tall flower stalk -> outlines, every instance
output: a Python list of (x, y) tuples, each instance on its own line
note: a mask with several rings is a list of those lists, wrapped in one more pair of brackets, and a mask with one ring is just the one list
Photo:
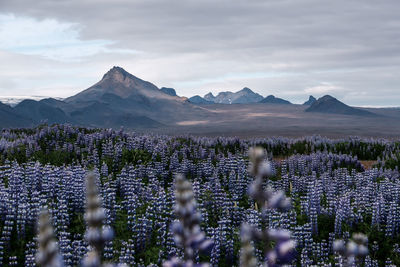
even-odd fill
[(60, 256), (57, 243), (54, 237), (54, 233), (53, 228), (51, 223), (51, 219), (47, 208), (44, 208), (41, 212), (39, 216), (38, 225), (38, 250), (36, 254), (36, 262), (38, 266), (45, 267), (59, 267), (63, 266), (62, 256)]
[(91, 248), (83, 261), (83, 266), (90, 267), (98, 267), (102, 265), (101, 261), (102, 251), (104, 247), (106, 242), (110, 241), (113, 237), (113, 233), (111, 228), (102, 226), (105, 219), (105, 213), (101, 205), (101, 200), (99, 195), (97, 186), (95, 182), (95, 177), (94, 173), (89, 173), (86, 179), (86, 194), (87, 198), (85, 218), (87, 225), (87, 229), (85, 237)]
[[(175, 192), (176, 202), (174, 209), (179, 221), (174, 222), (172, 226), (172, 231), (174, 234), (174, 238), (176, 243), (184, 249), (184, 257), (183, 261), (176, 258), (171, 259), (163, 264), (164, 267), (175, 266), (196, 266), (194, 263), (194, 259), (196, 250), (205, 253), (207, 253), (211, 251), (213, 244), (212, 240), (206, 239), (205, 234), (201, 231), (200, 226), (201, 215), (196, 211), (196, 203), (191, 183), (185, 179), (182, 175), (177, 175), (175, 179)], [(208, 264), (200, 264), (200, 266), (208, 266)]]
[(291, 207), (291, 202), (282, 191), (274, 192), (271, 188), (263, 189), (264, 180), (272, 175), (272, 170), (271, 163), (265, 159), (265, 151), (260, 148), (253, 148), (249, 151), (250, 163), (250, 172), (255, 178), (249, 189), (249, 194), (257, 203), (261, 213), (261, 224), (263, 229), (259, 230), (247, 224), (242, 224), (241, 237), (242, 243), (241, 266), (246, 267), (259, 266), (254, 256), (252, 256), (252, 246), (251, 242), (262, 242), (264, 249), (264, 257), (265, 259), (264, 266), (277, 266), (281, 264), (289, 263), (293, 260), (295, 253), (296, 242), (291, 239), (291, 233), (286, 230), (269, 229), (267, 222), (267, 214), (268, 210), (274, 209), (282, 211), (288, 211)]

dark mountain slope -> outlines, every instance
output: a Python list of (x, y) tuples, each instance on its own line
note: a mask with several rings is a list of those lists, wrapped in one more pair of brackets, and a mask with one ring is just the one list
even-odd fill
[(65, 112), (59, 108), (51, 106), (42, 101), (28, 100), (24, 100), (14, 107), (15, 112), (24, 117), (31, 119), (34, 123), (38, 123), (46, 121), (50, 124), (59, 123), (68, 123), (72, 122), (71, 118), (65, 114)]
[(0, 129), (3, 128), (27, 127), (34, 125), (33, 121), (17, 113), (14, 109), (7, 105), (0, 102)]
[(131, 114), (129, 113), (123, 113), (116, 111), (111, 105), (104, 103), (94, 102), (89, 105), (78, 109), (72, 112), (71, 116), (82, 125), (88, 125), (98, 127), (108, 127), (117, 128), (123, 126), (129, 128), (150, 128), (162, 126), (162, 124), (145, 116)]

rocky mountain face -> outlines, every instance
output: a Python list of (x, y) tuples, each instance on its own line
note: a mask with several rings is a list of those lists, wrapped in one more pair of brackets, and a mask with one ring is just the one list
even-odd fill
[(218, 103), (223, 104), (241, 104), (256, 103), (262, 100), (263, 98), (262, 96), (257, 93), (254, 92), (250, 89), (246, 87), (241, 90), (237, 92), (234, 93), (229, 91), (224, 92), (220, 92), (217, 96), (215, 96), (211, 93), (205, 94), (204, 99), (210, 102)]
[(327, 113), (334, 114), (351, 115), (360, 116), (377, 116), (377, 115), (371, 112), (364, 110), (351, 107), (341, 102), (335, 98), (329, 95), (325, 95), (316, 101), (308, 108), (304, 111), (309, 112)]
[(197, 104), (214, 104), (214, 102), (208, 101), (204, 98), (198, 95), (196, 95), (194, 96), (189, 98), (188, 100), (190, 103)]
[(260, 103), (277, 104), (290, 104), (292, 103), (288, 101), (280, 98), (278, 98), (272, 95), (270, 95), (268, 96), (260, 101), (259, 101)]
[(114, 67), (106, 73), (100, 81), (91, 87), (71, 97), (65, 99), (65, 102), (70, 103), (75, 103), (93, 101), (98, 101), (104, 94), (111, 94), (124, 99), (137, 96), (141, 96), (153, 99), (178, 100), (178, 97), (167, 94), (159, 89), (158, 87), (151, 83), (143, 80), (127, 72), (123, 69), (119, 67)]
[(173, 88), (162, 87), (160, 90), (166, 94), (167, 94), (171, 96), (177, 96), (175, 89)]
[(316, 102), (318, 100), (313, 96), (311, 95), (307, 101), (303, 103), (303, 105), (310, 106)]

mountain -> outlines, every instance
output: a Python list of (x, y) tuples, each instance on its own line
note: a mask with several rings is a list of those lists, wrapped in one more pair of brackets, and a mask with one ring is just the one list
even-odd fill
[(175, 89), (173, 88), (162, 87), (160, 90), (166, 94), (167, 94), (171, 96), (177, 96)]
[[(119, 67), (114, 67), (107, 72), (99, 82), (74, 96), (65, 99), (66, 106), (61, 108), (67, 113), (69, 113), (74, 120), (83, 124), (90, 123), (94, 126), (103, 127), (118, 127), (122, 121), (133, 127), (153, 127), (167, 124), (174, 123), (178, 120), (183, 120), (187, 117), (191, 117), (195, 112), (206, 112), (187, 101), (187, 98), (176, 96), (175, 90), (171, 88), (160, 89), (152, 83), (143, 80), (131, 74)], [(60, 107), (64, 105), (58, 101), (57, 106)]]
[(26, 96), (0, 96), (0, 102), (1, 102), (12, 107), (14, 107), (19, 103), (23, 101), (23, 100), (30, 99), (38, 101), (47, 97), (44, 96), (28, 95)]
[(329, 95), (324, 95), (326, 96), (321, 97), (308, 108), (304, 111), (309, 112), (327, 113), (336, 114), (351, 115), (362, 116), (377, 116), (377, 115), (371, 112), (351, 107), (341, 102), (335, 98)]
[(11, 106), (4, 104), (0, 101), (0, 128), (12, 128), (19, 127), (34, 126), (33, 122), (29, 119), (17, 113)]
[(280, 98), (278, 98), (272, 95), (270, 95), (268, 96), (260, 101), (259, 101), (260, 103), (277, 104), (290, 104), (292, 103), (288, 101)]
[(208, 101), (200, 96), (199, 95), (195, 95), (195, 96), (189, 98), (188, 100), (190, 103), (197, 104), (212, 104), (215, 102)]
[(210, 92), (204, 96), (204, 98), (206, 101), (213, 102), (215, 101), (215, 96)]
[(311, 95), (310, 97), (309, 95), (309, 99), (304, 103), (302, 104), (305, 105), (310, 106), (317, 101), (317, 99)]
[(220, 92), (217, 96), (215, 96), (211, 93), (206, 94), (204, 97), (205, 100), (216, 103), (227, 104), (241, 104), (254, 103), (258, 102), (263, 99), (263, 97), (257, 93), (254, 92), (250, 89), (246, 87), (241, 90), (237, 92), (234, 93), (229, 91), (224, 92)]
[(54, 107), (50, 105), (46, 104), (46, 101), (37, 101), (28, 99), (21, 102), (14, 107), (14, 111), (21, 116), (28, 118), (35, 123), (39, 123), (45, 121), (46, 121), (50, 124), (59, 123), (63, 123), (72, 122), (72, 120), (64, 111), (57, 107)]
[(96, 101), (100, 99), (103, 94), (112, 94), (126, 99), (130, 97), (140, 95), (153, 99), (176, 100), (180, 99), (178, 97), (172, 96), (165, 93), (158, 89), (158, 87), (151, 83), (143, 80), (129, 73), (120, 67), (114, 67), (106, 73), (100, 81), (91, 87), (69, 98), (65, 99), (65, 102), (70, 103), (86, 102), (91, 101)]

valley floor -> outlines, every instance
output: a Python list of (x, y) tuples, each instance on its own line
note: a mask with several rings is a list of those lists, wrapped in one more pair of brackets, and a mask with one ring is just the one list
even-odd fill
[(378, 114), (380, 116), (372, 117), (368, 117), (305, 112), (306, 107), (299, 105), (275, 105), (255, 104), (247, 105), (243, 104), (229, 105), (207, 105), (201, 106), (204, 112), (198, 114), (191, 119), (177, 120), (173, 125), (151, 130), (157, 133), (180, 134), (186, 134), (216, 136), (220, 135), (246, 137), (279, 136), (286, 136), (290, 137), (301, 136), (307, 136), (316, 134), (334, 138), (352, 135), (368, 137), (379, 137), (394, 138), (400, 136), (400, 110), (396, 109), (369, 109), (370, 111)]

